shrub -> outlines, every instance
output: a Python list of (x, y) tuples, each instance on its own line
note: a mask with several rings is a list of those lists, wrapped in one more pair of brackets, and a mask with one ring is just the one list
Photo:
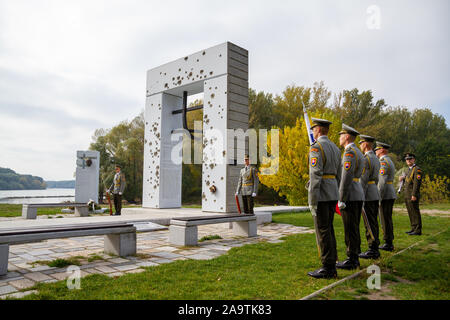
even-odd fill
[(445, 176), (441, 177), (441, 176), (434, 175), (433, 180), (427, 174), (422, 182), (421, 189), (421, 202), (426, 203), (431, 203), (448, 202), (450, 193), (449, 188), (450, 178)]

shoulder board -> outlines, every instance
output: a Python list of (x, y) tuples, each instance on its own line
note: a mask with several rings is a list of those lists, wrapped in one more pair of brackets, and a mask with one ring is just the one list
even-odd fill
[(311, 147), (310, 150), (310, 152), (319, 152), (319, 149), (315, 147)]

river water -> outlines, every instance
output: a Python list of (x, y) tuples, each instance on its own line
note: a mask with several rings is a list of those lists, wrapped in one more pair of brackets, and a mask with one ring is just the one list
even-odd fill
[(39, 203), (58, 203), (66, 201), (75, 201), (75, 189), (63, 189), (53, 188), (55, 189), (33, 190), (0, 190), (0, 204), (16, 204)]

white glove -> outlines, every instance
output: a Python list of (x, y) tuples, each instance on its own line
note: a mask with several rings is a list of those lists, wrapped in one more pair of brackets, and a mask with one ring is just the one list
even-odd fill
[(256, 197), (256, 193), (252, 193), (252, 197)]
[(338, 201), (338, 205), (339, 209), (345, 209), (346, 207), (345, 202)]
[(122, 195), (122, 192), (119, 192), (119, 195)]
[(240, 194), (237, 192), (234, 194), (237, 196)]
[(312, 216), (316, 216), (317, 212), (317, 206), (314, 206), (310, 205), (309, 208), (311, 212)]

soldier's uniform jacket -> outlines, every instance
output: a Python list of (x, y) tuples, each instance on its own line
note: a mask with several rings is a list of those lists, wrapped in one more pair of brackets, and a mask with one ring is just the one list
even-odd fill
[(420, 188), (422, 180), (422, 171), (415, 163), (409, 170), (406, 176), (405, 181), (404, 187), (405, 189), (405, 197), (409, 199), (413, 196), (417, 198), (421, 197), (420, 196)]
[(121, 193), (123, 194), (126, 184), (125, 177), (123, 173), (121, 172), (115, 174), (112, 185), (110, 186), (109, 191), (113, 193), (113, 194), (117, 194)]
[(356, 147), (354, 143), (351, 143), (346, 146), (342, 158), (342, 175), (340, 183), (339, 192), (340, 196), (339, 201), (343, 202), (348, 201), (364, 201), (365, 197), (363, 189), (359, 180), (365, 167), (365, 159), (361, 151)]
[(379, 179), (378, 186), (379, 191), (380, 195), (380, 200), (388, 200), (397, 198), (393, 183), (395, 175), (395, 166), (393, 162), (388, 155), (384, 155), (379, 159), (380, 163)]
[(374, 151), (370, 150), (364, 154), (365, 160), (365, 167), (361, 176), (360, 181), (362, 187), (365, 195), (365, 201), (375, 201), (380, 200), (380, 197), (378, 187), (377, 187), (379, 179), (380, 163), (376, 155), (375, 155)]
[(241, 192), (241, 194), (245, 196), (252, 195), (252, 193), (257, 193), (259, 180), (258, 181), (257, 171), (255, 167), (250, 165), (241, 169), (240, 174), (239, 180), (236, 191), (237, 193)]
[(310, 180), (308, 190), (308, 203), (312, 206), (317, 206), (318, 202), (331, 201), (337, 201), (339, 198), (339, 191), (338, 187), (341, 176), (340, 149), (326, 136), (320, 136), (310, 148), (309, 157), (309, 176)]

